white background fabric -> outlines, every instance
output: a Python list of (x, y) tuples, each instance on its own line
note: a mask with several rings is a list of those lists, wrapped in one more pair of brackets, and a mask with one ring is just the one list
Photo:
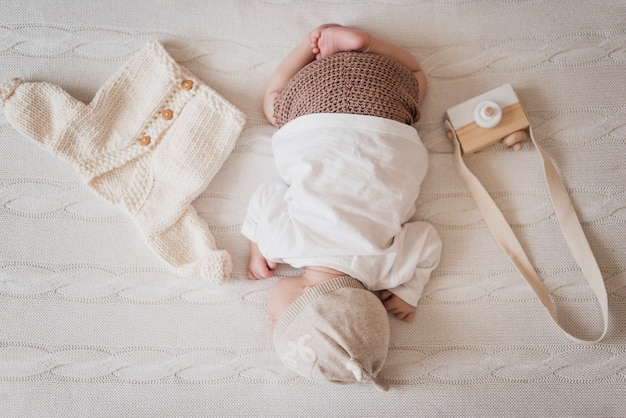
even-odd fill
[[(361, 2), (345, 0), (302, 2), (294, 0), (236, 1), (123, 1), (101, 2), (32, 0), (0, 3), (0, 77), (53, 82), (87, 103), (105, 80), (148, 40), (160, 40), (173, 57), (245, 112), (249, 120), (236, 148), (215, 181), (193, 204), (211, 225), (219, 245), (233, 254), (236, 279), (222, 287), (171, 275), (145, 245), (127, 217), (89, 192), (72, 168), (14, 132), (0, 113), (0, 416), (300, 416), (565, 415), (626, 416), (623, 395), (626, 385), (626, 104), (626, 8), (622, 0), (584, 1), (401, 0)], [(249, 196), (260, 181), (275, 176), (269, 140), (273, 132), (260, 111), (264, 85), (274, 68), (310, 28), (327, 21), (357, 26), (406, 47), (421, 60), (430, 82), (418, 128), (431, 162), (417, 205), (417, 216), (434, 224), (444, 243), (441, 263), (426, 288), (412, 325), (393, 321), (389, 361), (380, 374), (394, 386), (383, 394), (369, 385), (327, 386), (305, 381), (283, 367), (273, 353), (270, 330), (263, 325), (264, 307), (272, 281), (245, 281), (246, 242), (239, 232)], [(571, 343), (550, 320), (532, 292), (494, 242), (453, 166), (451, 145), (445, 137), (442, 120), (447, 108), (509, 81), (514, 86), (532, 122), (536, 138), (559, 166), (606, 281), (611, 319), (607, 338), (595, 346)], [(502, 208), (574, 333), (592, 336), (601, 325), (598, 310), (560, 235), (546, 192), (536, 152), (527, 144), (520, 152), (506, 152), (497, 145), (466, 160)]]

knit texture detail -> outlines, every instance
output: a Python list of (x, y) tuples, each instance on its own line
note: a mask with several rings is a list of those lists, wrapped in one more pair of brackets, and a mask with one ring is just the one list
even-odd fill
[(279, 127), (302, 115), (316, 113), (344, 113), (376, 116), (410, 124), (417, 122), (420, 116), (418, 105), (419, 86), (416, 78), (410, 70), (392, 59), (378, 54), (359, 52), (345, 52), (334, 54), (311, 63), (298, 72), (278, 93), (274, 102), (274, 117)]

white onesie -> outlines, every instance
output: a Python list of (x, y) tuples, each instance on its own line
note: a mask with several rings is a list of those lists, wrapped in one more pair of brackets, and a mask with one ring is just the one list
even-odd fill
[(341, 271), (361, 281), (371, 291), (388, 289), (408, 303), (416, 305), (433, 269), (438, 265), (441, 251), (441, 240), (430, 223), (409, 220), (415, 213), (415, 202), (427, 170), (428, 155), (416, 131), (412, 126), (379, 117), (347, 114), (311, 114), (294, 119), (276, 132), (272, 139), (275, 161), (282, 181), (262, 184), (251, 197), (242, 233), (257, 245), (266, 259), (298, 268), (308, 266), (325, 266)]

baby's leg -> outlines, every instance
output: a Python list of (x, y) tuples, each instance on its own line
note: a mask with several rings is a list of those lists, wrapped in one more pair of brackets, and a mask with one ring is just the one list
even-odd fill
[(337, 25), (331, 24), (326, 24), (318, 27), (308, 34), (303, 40), (279, 65), (271, 76), (266, 89), (264, 98), (263, 107), (266, 118), (274, 125), (277, 125), (274, 115), (274, 100), (279, 92), (287, 83), (292, 77), (308, 64), (315, 60), (316, 53), (313, 52), (313, 36), (326, 28)]
[[(320, 34), (327, 29), (335, 27), (348, 30), (335, 24), (326, 24), (318, 27), (309, 33), (303, 40), (278, 66), (270, 78), (264, 95), (263, 108), (265, 116), (273, 125), (277, 125), (274, 116), (274, 100), (279, 92), (296, 73), (314, 60), (319, 53), (316, 49), (318, 46)], [(328, 38), (331, 38), (330, 33)]]

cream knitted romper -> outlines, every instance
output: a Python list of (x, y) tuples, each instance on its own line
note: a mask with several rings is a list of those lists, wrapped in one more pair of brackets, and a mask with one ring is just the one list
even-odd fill
[(240, 111), (171, 58), (159, 43), (151, 42), (138, 52), (101, 87), (89, 105), (79, 102), (57, 86), (46, 83), (24, 82), (18, 78), (0, 83), (0, 104), (8, 121), (19, 131), (53, 154), (62, 158), (74, 166), (90, 188), (105, 200), (125, 210), (135, 222), (148, 245), (178, 274), (185, 276), (201, 276), (211, 281), (220, 282), (228, 278), (232, 268), (231, 258), (226, 251), (218, 250), (207, 224), (190, 204), (207, 186), (231, 152), (245, 121)]

